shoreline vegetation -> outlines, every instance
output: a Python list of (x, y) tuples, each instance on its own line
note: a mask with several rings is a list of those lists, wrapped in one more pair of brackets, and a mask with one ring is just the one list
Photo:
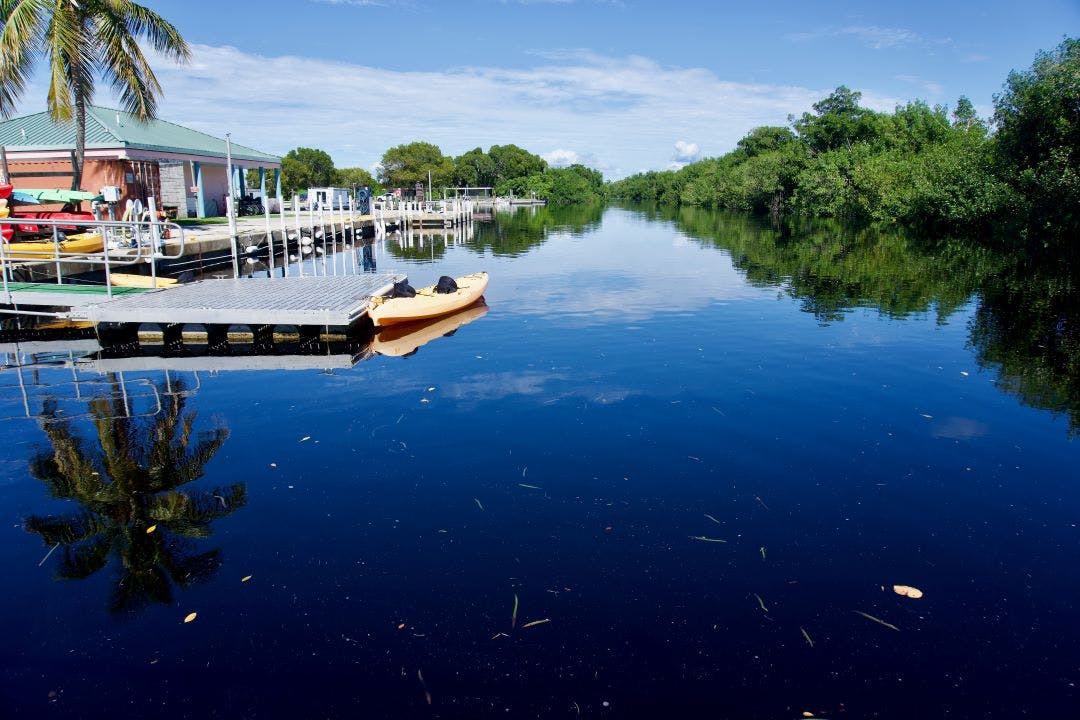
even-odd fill
[(600, 171), (578, 164), (558, 168), (518, 145), (493, 145), (485, 152), (480, 146), (457, 156), (444, 155), (438, 146), (421, 140), (386, 150), (375, 175), (362, 168), (336, 169), (328, 153), (312, 148), (295, 148), (282, 159), (285, 194), (327, 185), (368, 186), (377, 194), (391, 188), (444, 187), (491, 187), (497, 196), (537, 197), (555, 205), (592, 205), (610, 200), (746, 212), (779, 219), (833, 218), (855, 225), (879, 224), (900, 226), (928, 236), (962, 237), (1005, 249), (1022, 248), (1080, 253), (1076, 240), (1080, 232), (1080, 39), (1066, 37), (1052, 52), (1038, 52), (1031, 68), (1008, 76), (989, 120), (980, 118), (970, 100), (962, 95), (952, 109), (915, 99), (886, 113), (860, 106), (861, 93), (842, 85), (799, 117), (789, 116), (789, 125), (755, 127), (726, 155), (699, 160), (676, 170), (648, 171), (606, 184)]
[(1015, 245), (1075, 251), (1080, 223), (1080, 38), (1066, 38), (1053, 52), (1039, 52), (1030, 70), (1009, 73), (989, 123), (979, 118), (970, 100), (961, 96), (952, 111), (920, 101), (910, 102), (886, 114), (860, 106), (861, 94), (842, 85), (800, 117), (789, 116), (790, 127), (759, 127), (749, 132), (728, 154), (691, 163), (677, 170), (640, 173), (606, 186), (612, 199), (749, 212), (774, 217), (830, 217), (860, 224), (892, 223), (930, 234), (966, 237), (1007, 247)]
[[(491, 146), (487, 152), (478, 147), (455, 157), (443, 154), (439, 146), (426, 142), (418, 141), (393, 147), (384, 153), (376, 176), (362, 168), (335, 169), (332, 159), (324, 150), (300, 147), (290, 151), (282, 158), (282, 183), (285, 196), (305, 191), (310, 187), (339, 186), (370, 187), (376, 195), (393, 188), (411, 190), (419, 185), (426, 191), (430, 184), (437, 198), (443, 187), (491, 187), (497, 196), (535, 197), (556, 205), (591, 204), (604, 201), (607, 196), (603, 177), (600, 172), (578, 164), (562, 167), (552, 167), (541, 157), (513, 144)], [(249, 171), (246, 182), (249, 188), (259, 187), (258, 171)]]

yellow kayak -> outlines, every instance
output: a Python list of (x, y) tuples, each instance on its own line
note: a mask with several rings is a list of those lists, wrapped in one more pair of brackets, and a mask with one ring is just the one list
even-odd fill
[(368, 313), (376, 327), (379, 327), (439, 317), (449, 314), (466, 307), (482, 297), (488, 282), (488, 275), (485, 271), (455, 278), (458, 288), (456, 292), (443, 294), (434, 292), (435, 286), (418, 289), (414, 298), (373, 298)]
[[(148, 289), (155, 287), (153, 277), (145, 275), (114, 272), (110, 274), (110, 284), (115, 287), (147, 288)], [(156, 286), (158, 289), (172, 287), (178, 284), (177, 279), (158, 276), (156, 279)]]
[[(48, 260), (54, 253), (54, 245), (51, 239), (45, 239), (41, 241), (18, 241), (5, 243), (4, 252), (6, 258), (22, 260)], [(66, 239), (59, 243), (60, 253), (96, 253), (103, 251), (104, 243), (102, 236), (96, 233), (69, 234)]]
[(461, 327), (485, 315), (489, 307), (481, 302), (468, 308), (438, 319), (411, 323), (398, 324), (377, 334), (372, 341), (371, 347), (373, 351), (385, 356), (400, 357), (413, 353), (420, 347), (435, 339), (451, 334)]

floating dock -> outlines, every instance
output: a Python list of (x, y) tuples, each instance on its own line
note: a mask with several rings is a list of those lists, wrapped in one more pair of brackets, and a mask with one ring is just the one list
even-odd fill
[(398, 274), (365, 274), (350, 276), (284, 277), (269, 279), (208, 279), (162, 289), (112, 288), (111, 298), (104, 287), (61, 285), (42, 283), (8, 283), (11, 303), (17, 307), (59, 307), (68, 309), (65, 315), (71, 319), (103, 323), (235, 325), (349, 326), (365, 315), (371, 298), (389, 292), (393, 285), (406, 277)]

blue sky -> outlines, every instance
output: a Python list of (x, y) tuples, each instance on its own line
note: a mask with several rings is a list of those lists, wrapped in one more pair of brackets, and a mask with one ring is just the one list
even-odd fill
[[(157, 65), (166, 92), (161, 117), (219, 135), (229, 131), (241, 143), (279, 154), (301, 144), (328, 150), (338, 166), (373, 166), (388, 146), (417, 139), (432, 141), (453, 155), (476, 146), (514, 142), (559, 163), (581, 160), (615, 177), (725, 152), (753, 126), (783, 123), (841, 83), (862, 91), (866, 104), (882, 110), (915, 98), (951, 105), (966, 93), (985, 116), (1010, 69), (1028, 68), (1037, 50), (1054, 48), (1066, 34), (1080, 34), (1080, 2), (1069, 0), (906, 1), (879, 5), (865, 2), (787, 2), (740, 3), (619, 0), (274, 0), (211, 3), (186, 0), (144, 1), (176, 24), (195, 49), (194, 63), (184, 68)], [(27, 112), (43, 107), (44, 92), (34, 87), (23, 101)]]

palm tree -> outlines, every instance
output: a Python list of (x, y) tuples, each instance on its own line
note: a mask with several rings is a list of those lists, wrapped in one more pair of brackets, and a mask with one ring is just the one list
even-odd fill
[(57, 122), (76, 122), (76, 136), (72, 189), (79, 189), (85, 155), (86, 109), (92, 100), (97, 79), (108, 82), (119, 95), (122, 107), (143, 122), (154, 119), (162, 89), (138, 42), (145, 41), (156, 51), (180, 63), (190, 59), (190, 49), (175, 27), (152, 10), (129, 0), (0, 0), (0, 115), (10, 118), (40, 56), (47, 58), (50, 80), (47, 102), (51, 117)]
[(211, 577), (221, 563), (220, 550), (193, 552), (194, 540), (210, 536), (212, 521), (227, 516), (246, 503), (246, 489), (243, 483), (208, 490), (184, 491), (178, 489), (202, 476), (204, 467), (226, 441), (229, 432), (223, 426), (197, 436), (194, 432), (195, 413), (184, 413), (185, 398), (182, 385), (175, 383), (160, 413), (151, 423), (128, 418), (120, 386), (114, 382), (110, 396), (91, 399), (89, 407), (98, 447), (93, 451), (58, 412), (56, 400), (46, 401), (41, 423), (52, 449), (34, 456), (29, 467), (31, 475), (44, 482), (54, 498), (78, 502), (79, 510), (65, 514), (27, 517), (24, 528), (42, 538), (47, 547), (62, 547), (57, 573), (57, 579), (84, 579), (104, 568), (114, 556), (119, 570), (110, 601), (111, 610), (118, 613), (133, 610), (149, 602), (171, 603), (174, 586), (183, 587)]

